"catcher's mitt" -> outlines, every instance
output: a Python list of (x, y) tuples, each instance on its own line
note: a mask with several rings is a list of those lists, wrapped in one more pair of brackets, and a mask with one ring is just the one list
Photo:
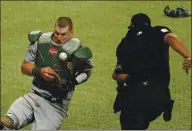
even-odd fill
[(74, 77), (73, 78), (73, 73), (67, 68), (66, 64), (62, 63), (58, 63), (54, 65), (53, 70), (57, 73), (53, 76), (56, 78), (52, 81), (53, 86), (56, 87), (61, 88), (63, 90), (69, 90), (73, 87), (73, 83), (71, 82)]

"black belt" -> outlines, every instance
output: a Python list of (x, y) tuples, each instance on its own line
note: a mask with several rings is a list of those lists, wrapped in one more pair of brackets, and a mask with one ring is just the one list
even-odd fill
[(60, 99), (56, 98), (52, 99), (54, 98), (49, 96), (43, 95), (40, 93), (34, 90), (34, 93), (39, 96), (42, 97), (47, 100), (51, 102), (60, 102)]

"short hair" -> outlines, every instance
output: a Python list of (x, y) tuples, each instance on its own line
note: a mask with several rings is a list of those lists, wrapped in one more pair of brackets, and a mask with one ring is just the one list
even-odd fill
[(69, 29), (72, 30), (73, 29), (73, 25), (72, 20), (68, 17), (60, 17), (56, 20), (55, 27), (56, 25), (61, 28), (65, 28), (65, 27), (69, 26)]

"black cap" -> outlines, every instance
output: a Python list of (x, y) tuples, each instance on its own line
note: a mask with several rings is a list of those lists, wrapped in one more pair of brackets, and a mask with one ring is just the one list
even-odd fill
[(142, 13), (138, 13), (138, 14), (133, 15), (131, 19), (131, 25), (127, 28), (129, 29), (134, 28), (132, 27), (139, 29), (149, 26), (151, 26), (151, 20), (150, 19), (146, 14)]

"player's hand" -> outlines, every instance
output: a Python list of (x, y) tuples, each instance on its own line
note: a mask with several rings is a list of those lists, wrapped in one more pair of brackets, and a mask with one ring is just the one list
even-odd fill
[(129, 76), (128, 74), (122, 74), (124, 73), (120, 74), (116, 74), (114, 70), (112, 77), (114, 80), (121, 82), (125, 82)]
[(54, 76), (57, 74), (49, 67), (44, 67), (43, 69), (42, 67), (40, 74), (42, 78), (48, 81), (49, 81), (55, 78)]
[(187, 71), (191, 68), (192, 64), (192, 59), (190, 58), (185, 58), (183, 62), (183, 66), (182, 64), (183, 67), (182, 67), (186, 72), (187, 73), (189, 72)]

